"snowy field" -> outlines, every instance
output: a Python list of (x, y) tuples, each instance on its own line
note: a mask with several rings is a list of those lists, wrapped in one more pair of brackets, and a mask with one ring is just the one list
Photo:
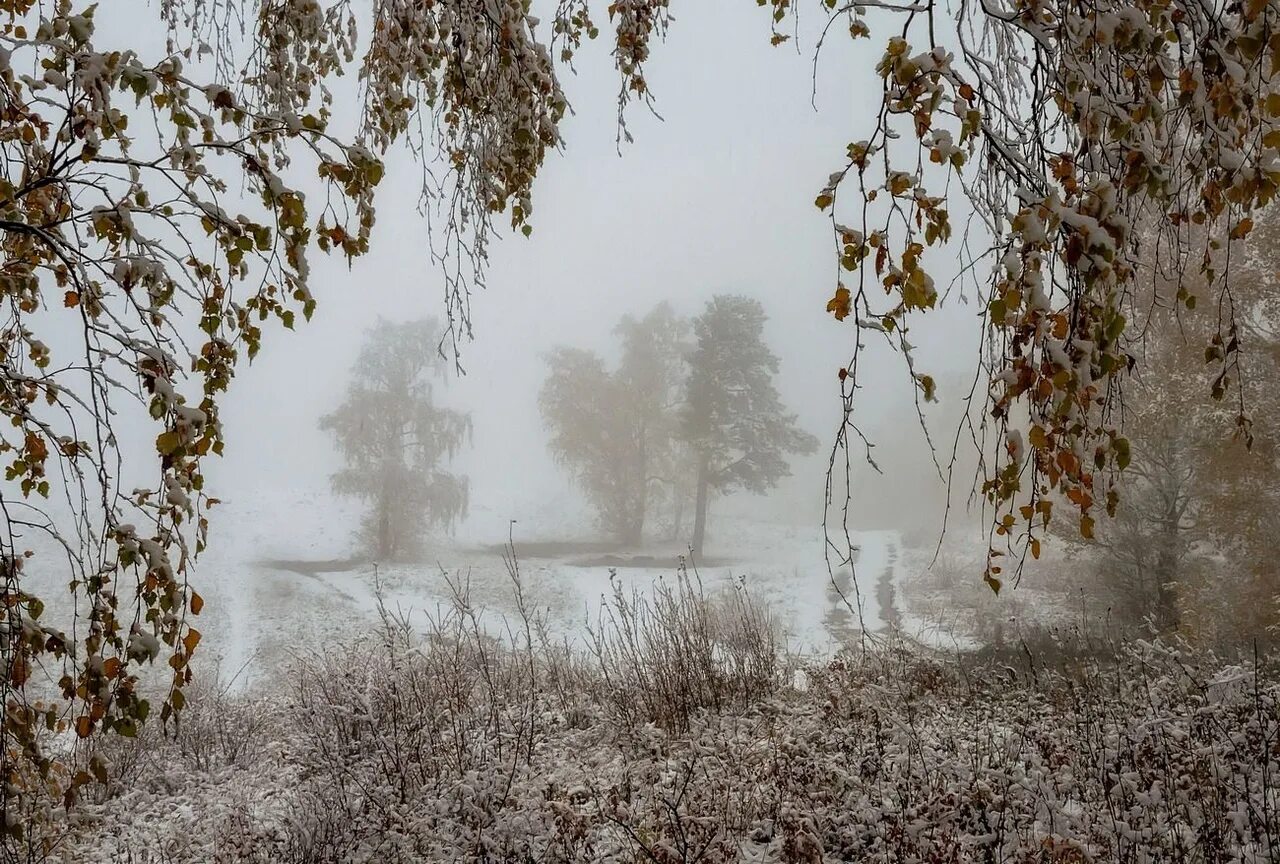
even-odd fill
[[(626, 593), (648, 594), (658, 581), (676, 577), (682, 550), (678, 542), (650, 542), (641, 550), (592, 551), (573, 547), (591, 539), (567, 525), (590, 525), (588, 514), (574, 513), (571, 501), (556, 501), (512, 508), (519, 518), (477, 508), (454, 536), (438, 541), (419, 564), (380, 564), (353, 556), (350, 527), (359, 517), (359, 508), (321, 491), (293, 491), (243, 497), (220, 505), (214, 513), (210, 549), (200, 561), (194, 581), (207, 603), (202, 614), (205, 660), (218, 659), (223, 677), (238, 676), (239, 684), (277, 671), (295, 655), (377, 623), (379, 589), (388, 609), (420, 619), (450, 604), (451, 584), (465, 588), (471, 601), (496, 628), (516, 614), (515, 593), (500, 550), (511, 532), (528, 605), (544, 615), (556, 636), (581, 641), (616, 579)], [(857, 532), (856, 580), (847, 566), (828, 571), (822, 527), (782, 525), (741, 516), (713, 514), (706, 564), (697, 565), (697, 575), (708, 593), (739, 584), (772, 614), (793, 653), (822, 656), (868, 632), (882, 632), (889, 618), (910, 632), (919, 622), (880, 611), (900, 577), (901, 543), (895, 531)], [(643, 556), (643, 566), (632, 566), (631, 558)]]

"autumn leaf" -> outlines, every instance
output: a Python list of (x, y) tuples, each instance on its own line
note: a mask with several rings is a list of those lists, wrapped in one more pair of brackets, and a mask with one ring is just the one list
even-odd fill
[(160, 434), (156, 440), (156, 448), (159, 453), (164, 456), (172, 455), (181, 445), (181, 438), (177, 432), (171, 430)]
[(1254, 227), (1254, 221), (1251, 217), (1246, 217), (1237, 222), (1230, 232), (1231, 239), (1242, 239), (1247, 236)]
[(204, 603), (203, 598), (197, 593), (193, 591), (190, 600), (190, 609), (193, 615), (199, 615), (203, 607)]
[(832, 313), (837, 320), (842, 321), (850, 315), (851, 311), (851, 292), (842, 285), (837, 288), (834, 296), (829, 301), (826, 307), (827, 311)]
[(64, 305), (68, 308), (73, 308), (79, 305), (80, 301), (80, 295), (75, 291), (67, 291), (64, 296)]
[(90, 717), (86, 715), (81, 715), (75, 722), (75, 726), (77, 734), (80, 738), (87, 738), (92, 733), (93, 727), (93, 723)]

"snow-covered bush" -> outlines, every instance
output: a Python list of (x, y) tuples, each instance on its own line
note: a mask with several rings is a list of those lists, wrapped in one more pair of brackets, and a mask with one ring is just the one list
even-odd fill
[[(645, 605), (630, 599), (599, 622), (595, 656), (543, 639), (536, 615), (500, 631), (471, 605), (464, 588), (422, 635), (388, 612), (383, 628), (300, 662), (289, 691), (271, 699), (212, 695), (210, 704), (231, 712), (250, 708), (275, 737), (248, 760), (208, 759), (177, 736), (156, 740), (135, 781), (109, 806), (86, 805), (49, 858), (91, 862), (657, 862), (1056, 862), (1280, 861), (1280, 670), (1264, 659), (1228, 663), (1159, 643), (1134, 643), (1110, 657), (1069, 658), (1051, 668), (1017, 669), (934, 655), (897, 642), (807, 667), (804, 689), (793, 689), (755, 665), (739, 666), (763, 641), (734, 642), (765, 619), (739, 596), (710, 600), (687, 579)], [(658, 670), (688, 684), (693, 696), (677, 696)]]

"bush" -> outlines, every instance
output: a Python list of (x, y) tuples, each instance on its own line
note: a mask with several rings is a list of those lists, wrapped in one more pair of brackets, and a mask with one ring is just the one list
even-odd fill
[(381, 629), (301, 662), (288, 698), (266, 701), (222, 693), (229, 714), (251, 704), (274, 738), (250, 760), (211, 758), (175, 739), (162, 739), (130, 790), (81, 811), (65, 854), (71, 861), (100, 862), (604, 862), (951, 862), (1276, 862), (1280, 856), (1280, 677), (1268, 661), (1228, 664), (1160, 643), (1133, 643), (1106, 659), (1082, 654), (1055, 666), (1018, 670), (998, 659), (946, 658), (895, 642), (805, 668), (805, 688), (784, 686), (768, 620), (741, 592), (705, 598), (695, 578), (685, 574), (648, 600), (616, 590), (586, 657), (550, 640), (528, 609), (512, 627), (473, 608), (464, 585), (422, 635), (388, 613)]
[(706, 597), (697, 575), (681, 568), (673, 584), (659, 582), (650, 598), (625, 591), (614, 570), (611, 574), (612, 598), (591, 633), (590, 647), (616, 720), (626, 727), (652, 721), (671, 731), (685, 731), (698, 711), (740, 708), (769, 694), (777, 683), (781, 666), (775, 626), (767, 613), (751, 601), (743, 584), (738, 584), (711, 598)]

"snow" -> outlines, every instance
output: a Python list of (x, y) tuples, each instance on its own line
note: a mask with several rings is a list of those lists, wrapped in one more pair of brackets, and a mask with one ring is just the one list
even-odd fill
[[(568, 553), (550, 558), (520, 551), (523, 545), (573, 537), (576, 526), (590, 525), (590, 516), (564, 501), (517, 503), (505, 513), (482, 509), (473, 512), (453, 537), (439, 538), (423, 563), (377, 563), (352, 557), (350, 529), (359, 519), (358, 505), (338, 499), (323, 489), (265, 490), (221, 503), (211, 515), (210, 549), (199, 561), (192, 583), (205, 599), (202, 653), (218, 657), (225, 675), (244, 669), (243, 684), (272, 672), (303, 647), (377, 622), (379, 592), (389, 610), (420, 621), (449, 605), (455, 587), (465, 590), (487, 627), (502, 629), (517, 610), (511, 581), (498, 548), (512, 537), (530, 606), (546, 615), (554, 636), (581, 641), (616, 583), (624, 593), (647, 594), (658, 581), (675, 579), (681, 560), (679, 544), (654, 542), (641, 552), (660, 565), (616, 568), (590, 560), (593, 555)], [(877, 584), (887, 578), (901, 598), (901, 538), (893, 531), (853, 532), (855, 580), (833, 550), (829, 571), (822, 526), (780, 525), (749, 517), (712, 514), (708, 564), (689, 565), (708, 593), (738, 584), (776, 620), (790, 652), (805, 657), (826, 656), (865, 633), (881, 633), (887, 624), (878, 604)], [(911, 637), (936, 644), (938, 633), (899, 611), (899, 622)]]

